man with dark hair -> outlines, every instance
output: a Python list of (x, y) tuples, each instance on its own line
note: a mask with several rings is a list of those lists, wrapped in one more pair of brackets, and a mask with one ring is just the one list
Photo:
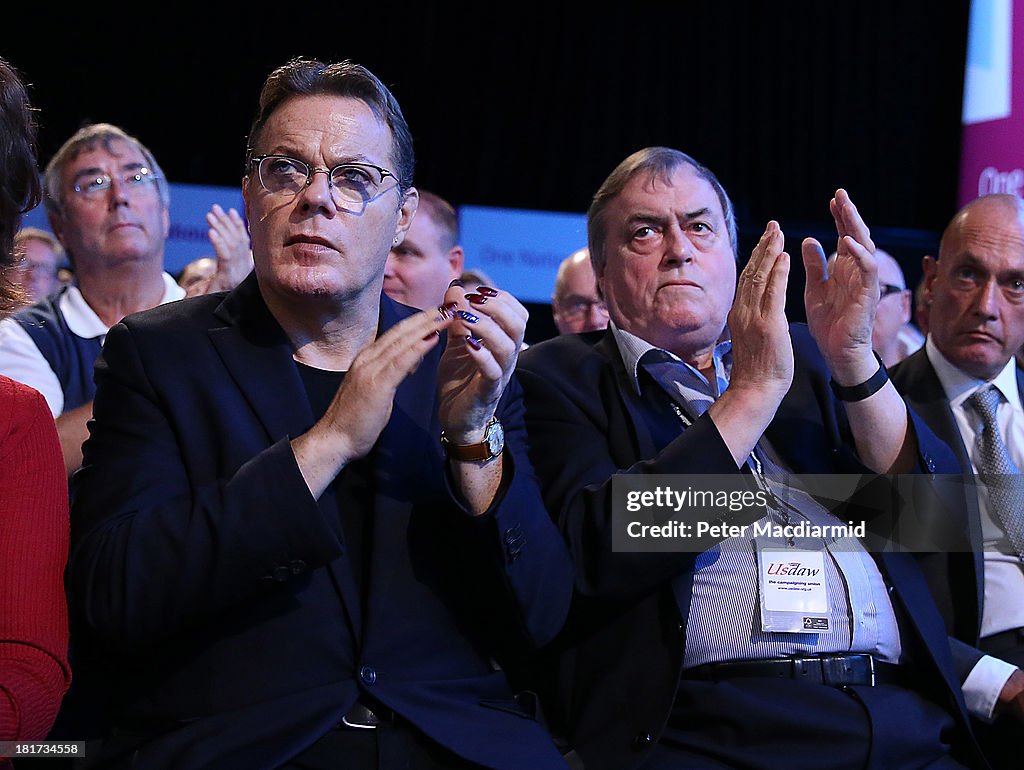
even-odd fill
[(75, 489), (69, 583), (73, 615), (106, 671), (113, 727), (97, 753), (102, 767), (189, 768), (560, 768), (565, 763), (541, 720), (534, 697), (517, 685), (535, 646), (544, 645), (562, 626), (571, 590), (571, 567), (564, 543), (544, 510), (526, 452), (521, 393), (512, 375), (528, 314), (504, 291), (449, 289), (438, 305), (418, 313), (381, 295), (385, 260), (406, 236), (418, 204), (411, 134), (394, 95), (369, 70), (350, 62), (329, 64), (299, 58), (271, 72), (263, 87), (248, 146), (242, 190), (251, 231), (254, 272), (233, 291), (197, 297), (128, 317), (109, 331), (98, 367), (95, 415)]
[[(654, 146), (634, 153), (616, 167), (595, 194), (588, 216), (589, 249), (611, 320), (607, 332), (557, 336), (524, 352), (517, 371), (525, 392), (532, 455), (550, 512), (569, 543), (576, 569), (576, 597), (564, 632), (553, 645), (549, 715), (587, 768), (943, 767), (979, 761), (960, 683), (983, 655), (958, 644), (955, 662), (943, 624), (912, 556), (853, 537), (784, 534), (793, 523), (832, 528), (840, 521), (794, 474), (855, 474), (866, 478), (918, 470), (927, 483), (932, 472), (956, 468), (950, 452), (906, 407), (871, 350), (871, 327), (878, 298), (877, 271), (869, 231), (847, 193), (839, 189), (829, 205), (839, 236), (837, 255), (829, 261), (816, 239), (802, 242), (808, 324), (788, 324), (784, 310), (790, 262), (779, 223), (770, 221), (737, 281), (736, 228), (728, 195), (710, 171), (682, 152)], [(685, 498), (658, 524), (682, 534), (666, 548), (658, 537), (640, 545), (621, 491), (666, 482), (678, 490), (726, 491), (727, 481), (764, 494), (764, 503), (710, 510)], [(778, 582), (779, 570), (816, 579)], [(1003, 678), (986, 689), (992, 701), (1001, 696)]]

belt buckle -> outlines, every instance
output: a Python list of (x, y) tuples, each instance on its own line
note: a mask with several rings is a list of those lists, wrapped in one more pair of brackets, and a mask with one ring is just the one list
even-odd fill
[(850, 655), (838, 655), (822, 658), (823, 678), (824, 683), (833, 686), (844, 686), (854, 684), (862, 684), (873, 687), (876, 683), (876, 669), (874, 656), (869, 654), (854, 654)]
[[(357, 702), (342, 718), (341, 723), (348, 728), (357, 729), (376, 729), (380, 721), (376, 714), (369, 708)], [(349, 721), (350, 714), (354, 718), (365, 716), (365, 721), (361, 722)]]

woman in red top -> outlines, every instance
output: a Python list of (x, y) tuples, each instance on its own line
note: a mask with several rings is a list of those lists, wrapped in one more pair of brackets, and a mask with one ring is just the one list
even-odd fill
[[(67, 482), (55, 424), (43, 397), (35, 390), (0, 375), (0, 741), (43, 741), (52, 726), (69, 681), (67, 608), (62, 575), (68, 555), (69, 524)], [(0, 58), (0, 318), (18, 305), (19, 289), (11, 282), (13, 237), (20, 224), (22, 214), (38, 204), (41, 195), (35, 148), (35, 124), (27, 93), (15, 70)], [(0, 768), (8, 761), (0, 757)]]

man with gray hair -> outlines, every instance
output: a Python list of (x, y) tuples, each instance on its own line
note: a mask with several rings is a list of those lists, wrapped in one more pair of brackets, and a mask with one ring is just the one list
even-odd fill
[[(926, 486), (935, 472), (955, 472), (952, 454), (905, 405), (872, 351), (871, 333), (878, 297), (875, 250), (867, 227), (846, 191), (837, 190), (829, 205), (838, 235), (837, 255), (828, 261), (818, 240), (802, 241), (807, 324), (788, 323), (785, 308), (790, 262), (779, 223), (770, 221), (738, 279), (734, 209), (714, 173), (679, 151), (656, 146), (635, 152), (616, 167), (595, 194), (588, 213), (588, 246), (611, 321), (604, 335), (565, 335), (533, 345), (518, 362), (533, 460), (548, 508), (567, 538), (576, 571), (576, 596), (564, 632), (552, 646), (548, 715), (588, 770), (799, 766), (820, 768), (951, 767), (979, 761), (961, 684), (985, 656), (964, 644), (953, 650), (923, 577), (909, 553), (894, 552), (885, 530), (878, 548), (863, 539), (761, 535), (753, 524), (803, 522), (826, 527), (838, 517), (802, 488), (798, 474), (854, 474), (876, 480), (888, 500), (894, 491), (878, 476), (914, 472)], [(644, 543), (625, 490), (652, 490), (671, 482), (682, 501), (653, 515), (657, 537)], [(686, 497), (686, 490), (733, 492), (732, 484), (764, 493), (762, 504), (709, 508)], [(1005, 667), (983, 688), (991, 703), (1013, 700)], [(870, 517), (878, 502), (844, 496), (844, 516)], [(779, 574), (818, 576), (814, 583), (776, 580)]]
[(81, 465), (81, 446), (87, 435), (86, 423), (92, 414), (93, 368), (108, 329), (128, 314), (184, 297), (186, 293), (164, 269), (165, 244), (170, 227), (168, 182), (151, 151), (137, 139), (115, 125), (101, 123), (84, 126), (62, 145), (47, 165), (44, 176), (44, 203), (51, 228), (64, 247), (75, 272), (75, 283), (0, 322), (0, 372), (43, 393), (56, 420), (69, 475)]

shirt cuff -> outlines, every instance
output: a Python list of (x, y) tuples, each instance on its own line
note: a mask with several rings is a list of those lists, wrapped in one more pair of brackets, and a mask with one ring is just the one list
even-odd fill
[(971, 715), (987, 723), (992, 723), (994, 719), (993, 712), (1003, 687), (1017, 667), (994, 657), (985, 655), (977, 662), (964, 682), (962, 688), (967, 708)]

